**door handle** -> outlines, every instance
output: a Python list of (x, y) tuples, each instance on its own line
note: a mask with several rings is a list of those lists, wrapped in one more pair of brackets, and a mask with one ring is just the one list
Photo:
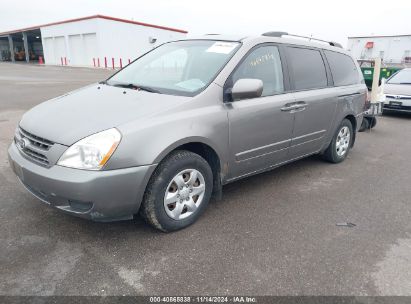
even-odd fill
[(297, 110), (300, 111), (304, 111), (307, 105), (307, 103), (303, 101), (300, 101), (296, 102), (296, 104), (294, 110), (297, 111)]
[(303, 101), (300, 101), (296, 102), (290, 103), (283, 105), (285, 106), (281, 108), (281, 111), (287, 111), (300, 110), (304, 110), (307, 105), (308, 104)]
[(288, 103), (284, 105), (281, 109), (281, 111), (290, 111), (295, 109), (296, 107), (296, 103), (294, 102), (292, 103)]
[(291, 111), (293, 108), (294, 107), (290, 105), (286, 105), (280, 109), (282, 110), (280, 111)]

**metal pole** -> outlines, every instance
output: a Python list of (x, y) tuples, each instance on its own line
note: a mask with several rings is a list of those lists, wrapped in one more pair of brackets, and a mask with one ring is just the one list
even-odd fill
[(373, 80), (372, 84), (371, 97), (371, 103), (378, 103), (379, 85), (380, 74), (381, 68), (381, 58), (376, 58), (375, 60), (374, 67)]
[(27, 63), (29, 63), (30, 58), (29, 55), (28, 42), (27, 33), (25, 32), (21, 33), (23, 34), (23, 39), (25, 54), (25, 58)]
[(11, 61), (14, 62), (15, 62), (14, 49), (13, 39), (11, 35), (8, 35), (9, 46)]

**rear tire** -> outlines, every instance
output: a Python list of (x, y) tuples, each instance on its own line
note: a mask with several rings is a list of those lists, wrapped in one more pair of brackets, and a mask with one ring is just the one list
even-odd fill
[(364, 117), (360, 128), (359, 131), (359, 132), (363, 132), (370, 128), (370, 122), (368, 118)]
[(376, 117), (372, 117), (371, 119), (370, 117), (370, 127), (371, 129), (375, 127), (377, 123), (377, 119)]
[(201, 216), (208, 204), (212, 193), (213, 183), (213, 176), (212, 171), (207, 161), (197, 154), (183, 150), (177, 150), (168, 155), (158, 166), (152, 176), (147, 187), (140, 210), (140, 214), (145, 220), (149, 224), (155, 228), (165, 232), (175, 231), (186, 227), (192, 224)]
[(324, 159), (332, 163), (339, 163), (345, 160), (347, 156), (352, 145), (352, 141), (354, 136), (352, 124), (348, 119), (344, 119), (341, 123), (339, 127), (338, 127), (330, 144), (324, 153), (323, 156)]

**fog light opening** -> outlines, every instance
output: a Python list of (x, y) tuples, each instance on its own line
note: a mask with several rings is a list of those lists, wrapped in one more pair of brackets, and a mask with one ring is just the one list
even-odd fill
[(90, 210), (93, 206), (93, 203), (89, 202), (84, 202), (72, 200), (70, 200), (68, 201), (71, 208), (72, 209), (75, 211), (80, 212), (86, 212)]

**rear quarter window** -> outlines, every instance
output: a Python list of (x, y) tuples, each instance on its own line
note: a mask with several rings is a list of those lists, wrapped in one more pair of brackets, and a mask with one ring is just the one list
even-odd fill
[(335, 87), (336, 86), (345, 86), (354, 84), (358, 84), (360, 82), (359, 73), (355, 64), (353, 60), (350, 56), (340, 53), (326, 50), (324, 50), (327, 60), (330, 66), (331, 71)]

